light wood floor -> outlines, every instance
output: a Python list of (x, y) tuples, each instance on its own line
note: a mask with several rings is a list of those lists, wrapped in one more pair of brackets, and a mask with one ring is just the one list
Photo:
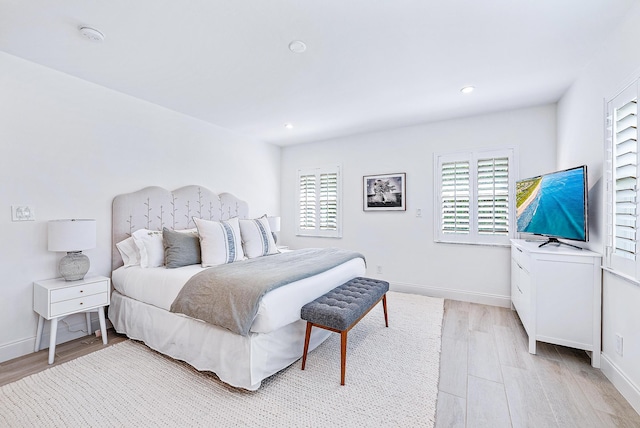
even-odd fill
[[(104, 348), (101, 338), (97, 338), (94, 336), (86, 336), (75, 340), (56, 345), (56, 356), (52, 365), (48, 365), (48, 348), (28, 355), (4, 362), (0, 363), (0, 386), (10, 383), (22, 378), (74, 359), (79, 357)], [(108, 342), (108, 346), (127, 340), (126, 336), (117, 334), (112, 328), (107, 331)]]
[[(640, 427), (640, 417), (598, 369), (592, 369), (588, 356), (582, 351), (538, 342), (538, 355), (530, 355), (527, 351), (527, 336), (516, 314), (508, 309), (456, 301), (446, 300), (443, 324), (439, 390), (436, 420), (436, 427), (475, 427), (488, 428), (511, 427)], [(51, 367), (47, 363), (48, 349), (0, 364), (0, 386)], [(88, 336), (56, 346), (55, 366), (103, 348), (101, 339)], [(109, 330), (109, 346), (128, 339)]]
[(515, 312), (508, 309), (456, 301), (446, 300), (443, 327), (439, 390), (436, 420), (436, 427), (620, 427), (640, 427), (640, 417), (602, 373), (590, 366), (590, 359), (584, 351), (537, 342), (537, 355), (529, 355), (527, 336)]

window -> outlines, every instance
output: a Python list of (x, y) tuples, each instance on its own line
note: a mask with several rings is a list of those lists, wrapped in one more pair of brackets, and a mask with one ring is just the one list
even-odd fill
[(331, 167), (298, 170), (298, 198), (297, 235), (306, 236), (331, 237), (341, 237), (341, 173), (339, 165)]
[(509, 244), (509, 239), (514, 236), (514, 184), (515, 180), (514, 163), (514, 149), (502, 149), (450, 154), (435, 154), (434, 159), (435, 182), (436, 184), (434, 205), (435, 209), (434, 217), (436, 221), (435, 240), (441, 242), (453, 242), (477, 244)]
[(638, 82), (636, 81), (607, 103), (606, 158), (607, 194), (607, 240), (606, 263), (608, 267), (637, 279), (638, 239), (638, 189), (637, 185), (638, 169), (638, 134), (637, 130), (638, 120), (637, 114)]

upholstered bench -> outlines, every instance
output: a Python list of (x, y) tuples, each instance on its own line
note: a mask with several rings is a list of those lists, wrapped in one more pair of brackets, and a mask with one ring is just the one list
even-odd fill
[(386, 299), (386, 293), (389, 289), (389, 282), (361, 277), (357, 277), (332, 290), (315, 300), (303, 306), (301, 310), (301, 318), (307, 321), (305, 340), (302, 364), (302, 371), (305, 367), (311, 331), (314, 326), (342, 334), (341, 335), (341, 385), (345, 385), (347, 332), (353, 327), (375, 306), (382, 300), (386, 327), (388, 327), (388, 321)]

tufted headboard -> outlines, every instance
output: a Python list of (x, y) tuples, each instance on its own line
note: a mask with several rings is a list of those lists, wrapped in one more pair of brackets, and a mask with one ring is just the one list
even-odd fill
[(171, 191), (155, 186), (147, 187), (135, 192), (116, 196), (113, 201), (112, 208), (112, 267), (113, 271), (124, 264), (115, 244), (125, 239), (138, 229), (161, 230), (165, 227), (177, 230), (193, 228), (195, 224), (192, 218), (196, 217), (214, 221), (225, 220), (233, 217), (248, 218), (248, 204), (228, 193), (217, 194), (201, 186), (191, 185)]

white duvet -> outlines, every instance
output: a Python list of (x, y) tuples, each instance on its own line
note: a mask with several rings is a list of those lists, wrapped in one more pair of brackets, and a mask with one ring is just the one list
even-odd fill
[[(257, 314), (250, 331), (256, 333), (269, 333), (300, 319), (300, 310), (303, 305), (315, 299), (341, 284), (356, 276), (364, 276), (366, 270), (364, 259), (356, 258), (320, 274), (282, 286), (268, 293), (262, 298)], [(197, 273), (205, 269), (198, 265), (192, 265), (174, 269), (167, 269), (163, 267), (151, 268), (143, 268), (139, 266), (121, 267), (112, 272), (112, 280), (114, 288), (120, 293), (131, 298), (154, 306), (169, 311), (172, 303), (187, 280)]]

